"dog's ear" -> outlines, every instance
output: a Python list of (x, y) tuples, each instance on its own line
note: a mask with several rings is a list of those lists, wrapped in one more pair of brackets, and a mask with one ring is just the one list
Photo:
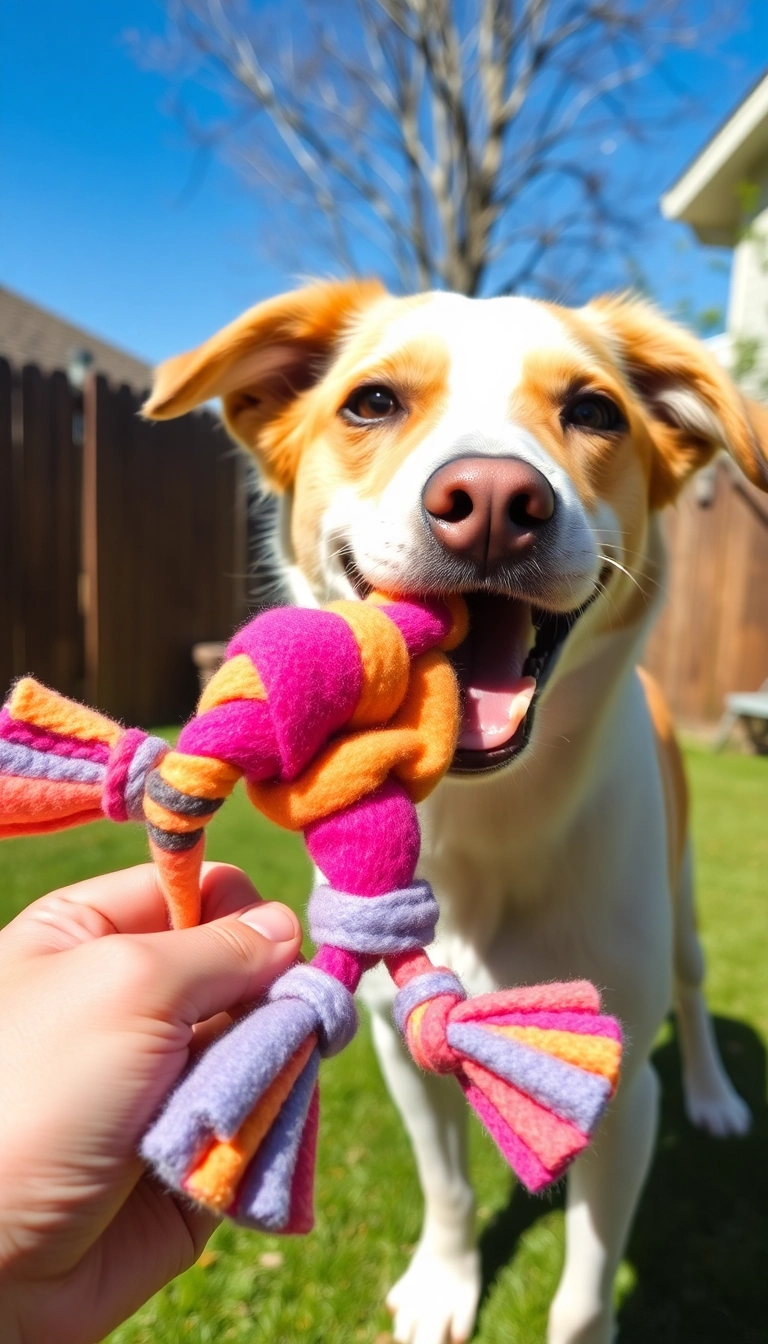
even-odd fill
[(294, 479), (300, 446), (297, 435), (279, 423), (299, 395), (320, 379), (333, 354), (360, 313), (386, 291), (377, 281), (323, 281), (256, 305), (196, 349), (167, 360), (156, 369), (153, 390), (142, 413), (153, 420), (179, 417), (212, 397), (222, 398), (225, 423), (235, 438), (256, 455), (267, 481), (277, 489), (286, 489)]
[(598, 325), (647, 413), (654, 449), (650, 488), (651, 508), (661, 508), (674, 500), (692, 473), (707, 463), (720, 448), (728, 451), (752, 483), (768, 491), (768, 465), (764, 446), (768, 444), (768, 411), (743, 397), (703, 344), (687, 331), (664, 318), (645, 300), (610, 296), (594, 300), (583, 312)]

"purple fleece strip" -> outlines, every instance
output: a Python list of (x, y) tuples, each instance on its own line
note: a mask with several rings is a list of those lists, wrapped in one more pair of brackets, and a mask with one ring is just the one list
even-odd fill
[(590, 1134), (611, 1095), (611, 1085), (604, 1077), (590, 1073), (544, 1052), (486, 1031), (483, 1027), (465, 1023), (449, 1023), (446, 1034), (449, 1044), (511, 1083), (559, 1116), (573, 1122), (585, 1134)]
[(128, 816), (133, 820), (140, 821), (144, 820), (143, 801), (146, 777), (170, 748), (167, 742), (157, 737), (148, 736), (138, 747), (133, 756), (128, 769), (124, 791), (124, 797)]
[(314, 1020), (311, 1029), (318, 1031), (321, 1056), (328, 1057), (337, 1054), (351, 1042), (358, 1028), (358, 1018), (354, 1000), (348, 989), (332, 976), (318, 967), (308, 964), (300, 964), (293, 967), (277, 979), (270, 988), (267, 997), (269, 1003), (298, 1000), (311, 1008)]
[(400, 990), (394, 999), (393, 1010), (394, 1019), (401, 1033), (405, 1032), (408, 1017), (417, 1006), (439, 995), (451, 995), (464, 1001), (466, 993), (457, 977), (447, 970), (438, 970), (415, 977)]
[(317, 1024), (314, 1009), (297, 999), (265, 1004), (255, 1009), (216, 1040), (194, 1064), (171, 1095), (163, 1111), (148, 1130), (142, 1141), (141, 1153), (167, 1183), (180, 1189), (188, 1171), (213, 1137), (223, 1141), (232, 1139), (258, 1099)]
[(243, 1178), (235, 1213), (236, 1220), (243, 1225), (266, 1231), (277, 1232), (289, 1221), (292, 1182), (312, 1096), (318, 1075), (320, 1058), (319, 1051), (315, 1048)]
[(623, 1039), (620, 1023), (614, 1018), (591, 1013), (555, 1012), (543, 1012), (533, 1011), (528, 1013), (519, 1013), (497, 1014), (483, 1019), (483, 1025), (492, 1025), (532, 1027), (548, 1030), (557, 1030), (586, 1035), (597, 1035), (613, 1039), (620, 1043)]
[(313, 942), (381, 956), (423, 947), (433, 940), (440, 910), (428, 882), (419, 880), (406, 887), (367, 899), (336, 890), (328, 885), (319, 885), (312, 893), (308, 907), (309, 930)]
[(105, 766), (94, 762), (38, 751), (21, 744), (0, 740), (0, 773), (10, 776), (87, 783), (102, 783), (105, 776)]
[(81, 759), (106, 765), (109, 759), (110, 749), (105, 743), (96, 740), (84, 741), (38, 728), (24, 721), (12, 718), (6, 707), (0, 711), (0, 737), (6, 741), (17, 742), (36, 750), (51, 752), (59, 756)]

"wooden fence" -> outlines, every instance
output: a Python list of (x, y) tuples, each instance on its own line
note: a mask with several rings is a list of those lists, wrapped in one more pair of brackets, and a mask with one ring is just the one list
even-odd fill
[(247, 613), (247, 511), (244, 458), (232, 445), (212, 414), (205, 412), (164, 424), (148, 424), (138, 417), (141, 398), (126, 387), (113, 388), (101, 376), (90, 381), (82, 397), (61, 372), (45, 375), (32, 366), (16, 372), (0, 360), (0, 680), (3, 695), (12, 678), (30, 672), (67, 694), (80, 697), (129, 723), (145, 726), (182, 720), (194, 706), (197, 680), (190, 653), (196, 641), (225, 639)]
[(714, 722), (722, 715), (725, 695), (736, 690), (756, 690), (768, 676), (768, 497), (750, 485), (725, 457), (713, 468), (710, 499), (693, 483), (664, 520), (671, 560), (667, 602), (652, 633), (644, 662), (662, 684), (677, 720), (686, 723)]

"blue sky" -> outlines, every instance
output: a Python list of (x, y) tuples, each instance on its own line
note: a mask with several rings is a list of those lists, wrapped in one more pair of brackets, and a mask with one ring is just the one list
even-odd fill
[[(187, 192), (193, 151), (170, 111), (166, 79), (138, 66), (123, 37), (128, 30), (159, 33), (165, 20), (158, 0), (6, 0), (0, 9), (0, 282), (153, 362), (196, 343), (249, 304), (293, 283), (293, 276), (266, 259), (258, 241), (267, 225), (268, 201), (258, 200), (222, 163), (212, 162), (197, 190)], [(715, 51), (681, 56), (676, 74), (703, 99), (703, 117), (679, 124), (650, 161), (638, 165), (660, 194), (768, 63), (768, 6), (764, 0), (745, 0), (743, 23)], [(686, 229), (658, 222), (641, 258), (658, 299), (670, 309), (687, 298), (698, 308), (724, 304), (728, 275), (709, 250), (691, 246)], [(711, 13), (710, 0), (700, 0), (701, 14)]]

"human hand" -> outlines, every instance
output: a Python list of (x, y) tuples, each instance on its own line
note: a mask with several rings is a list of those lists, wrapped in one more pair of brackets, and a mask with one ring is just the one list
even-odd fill
[(164, 902), (152, 864), (81, 882), (34, 902), (0, 933), (0, 1316), (3, 1344), (93, 1344), (197, 1258), (217, 1221), (158, 1186), (136, 1153), (142, 1133), (196, 1048), (230, 1023), (229, 1013), (251, 1002), (298, 957), (302, 935), (297, 917), (283, 905), (261, 902), (245, 873), (228, 865), (208, 864), (202, 877), (203, 924), (188, 930), (167, 931)]

